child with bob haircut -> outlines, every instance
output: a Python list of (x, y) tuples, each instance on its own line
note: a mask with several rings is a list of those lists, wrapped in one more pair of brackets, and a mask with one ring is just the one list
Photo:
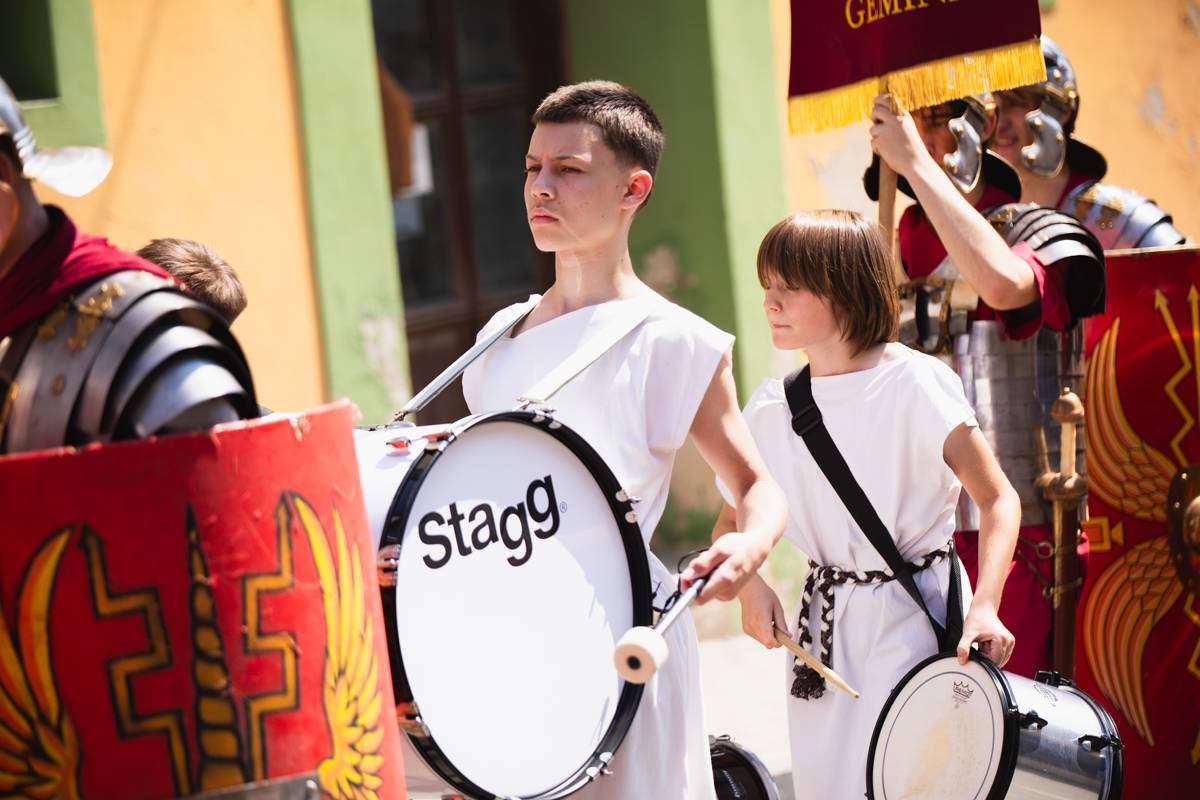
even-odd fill
[[(962, 569), (950, 551), (960, 490), (964, 487), (982, 510), (979, 580), (973, 601), (967, 581), (961, 580), (966, 615), (956, 653), (965, 665), (972, 644), (999, 666), (1009, 658), (1015, 640), (996, 615), (1019, 525), (1020, 502), (980, 432), (958, 375), (938, 360), (897, 343), (898, 301), (891, 256), (878, 227), (852, 211), (825, 210), (791, 216), (774, 225), (761, 243), (756, 262), (772, 339), (779, 349), (807, 351), (812, 393), (831, 437), (913, 573), (916, 584), (934, 619), (946, 619), (951, 568)], [(797, 799), (863, 797), (868, 749), (877, 718), (894, 685), (916, 664), (939, 650), (929, 618), (902, 587), (853, 518), (799, 436), (795, 435), (782, 381), (769, 378), (750, 397), (743, 413), (766, 464), (789, 498), (789, 516), (785, 534), (811, 560), (796, 628), (800, 641), (862, 693), (860, 700), (825, 686), (819, 675), (789, 658), (788, 698), (793, 780)], [(772, 628), (790, 630), (780, 599), (757, 574), (739, 591), (744, 631), (769, 648), (779, 647)], [(718, 480), (726, 502), (713, 532), (714, 540), (735, 529), (736, 503)]]

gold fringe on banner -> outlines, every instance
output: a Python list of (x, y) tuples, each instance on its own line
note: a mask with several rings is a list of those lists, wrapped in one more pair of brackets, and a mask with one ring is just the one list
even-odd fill
[(889, 91), (901, 109), (914, 109), (930, 106), (987, 91), (1000, 91), (1036, 83), (1046, 79), (1045, 63), (1038, 38), (1028, 41), (937, 60), (833, 89), (789, 98), (789, 127), (792, 134), (812, 133), (844, 126), (869, 118), (874, 96)]

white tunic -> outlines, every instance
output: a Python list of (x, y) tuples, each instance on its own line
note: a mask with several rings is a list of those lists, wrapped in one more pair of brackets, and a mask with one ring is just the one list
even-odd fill
[[(734, 338), (686, 310), (656, 295), (649, 299), (650, 313), (644, 322), (550, 398), (557, 418), (580, 434), (600, 454), (627, 492), (641, 499), (636, 508), (647, 546), (665, 507), (675, 454), (686, 440), (698, 407), (723, 355), (729, 351)], [(596, 781), (575, 796), (581, 798), (680, 800), (709, 800), (715, 798), (700, 692), (698, 642), (690, 613), (685, 613), (666, 635), (671, 655), (661, 671), (648, 683), (633, 724), (611, 766), (613, 774)], [(574, 352), (586, 338), (630, 312), (635, 301), (612, 301), (582, 308), (501, 340), (463, 374), (463, 392), (472, 414), (511, 409), (517, 397), (531, 389), (547, 372)], [(675, 588), (675, 577), (648, 551), (652, 580), (659, 588), (655, 604), (660, 606)], [(490, 333), (510, 312), (500, 311), (479, 335)]]
[[(943, 446), (948, 434), (961, 424), (975, 425), (974, 413), (965, 398), (959, 377), (938, 360), (895, 343), (887, 345), (886, 358), (869, 370), (812, 379), (812, 391), (830, 435), (908, 563), (946, 545), (952, 536), (961, 484), (943, 460)], [(786, 663), (786, 689), (795, 798), (862, 798), (866, 792), (866, 757), (877, 716), (895, 684), (912, 666), (938, 649), (929, 621), (897, 581), (878, 584), (846, 584), (836, 587), (832, 667), (863, 695), (856, 700), (829, 685), (821, 698), (805, 700), (791, 696), (794, 657), (779, 650)], [(785, 536), (814, 562), (860, 572), (887, 568), (884, 560), (861, 531), (795, 432), (780, 379), (765, 380), (749, 400), (743, 413), (769, 470), (784, 490), (790, 505)], [(933, 616), (944, 620), (949, 572), (944, 559), (914, 577)], [(809, 626), (818, 655), (820, 637), (819, 604), (814, 598)], [(969, 583), (963, 579), (964, 609), (969, 599)]]

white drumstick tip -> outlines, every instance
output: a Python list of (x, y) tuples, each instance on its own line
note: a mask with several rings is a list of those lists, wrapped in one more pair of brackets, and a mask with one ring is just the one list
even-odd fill
[(649, 681), (668, 659), (669, 651), (666, 641), (660, 633), (649, 627), (636, 627), (629, 630), (619, 641), (614, 651), (615, 666), (620, 676), (630, 683), (643, 684)]

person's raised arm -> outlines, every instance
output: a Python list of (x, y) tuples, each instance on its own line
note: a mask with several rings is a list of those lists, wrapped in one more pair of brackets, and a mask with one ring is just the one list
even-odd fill
[(888, 96), (882, 95), (876, 98), (872, 113), (873, 124), (870, 130), (872, 149), (899, 174), (906, 178), (922, 208), (960, 273), (988, 305), (1000, 311), (1024, 308), (1040, 300), (1040, 294), (1032, 268), (1012, 251), (991, 225), (963, 196), (925, 148), (910, 113), (893, 111)]
[(709, 582), (697, 600), (704, 602), (715, 597), (724, 600), (732, 600), (762, 564), (771, 548), (782, 534), (786, 517), (786, 500), (781, 490), (766, 470), (738, 406), (729, 353), (720, 362), (701, 403), (690, 430), (691, 435), (703, 457), (728, 489), (735, 504), (734, 529), (716, 538), (710, 549), (695, 559), (680, 576), (685, 587), (698, 577), (711, 572)]

